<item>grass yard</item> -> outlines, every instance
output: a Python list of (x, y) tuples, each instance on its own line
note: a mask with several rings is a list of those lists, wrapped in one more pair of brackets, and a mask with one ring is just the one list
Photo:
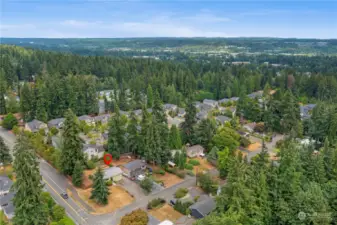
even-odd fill
[(255, 151), (260, 150), (262, 145), (260, 144), (262, 143), (256, 142), (254, 143), (249, 145), (247, 148), (248, 151)]
[(193, 172), (196, 174), (201, 172), (210, 170), (215, 168), (212, 164), (208, 162), (206, 158), (202, 158), (198, 157), (197, 158), (193, 158), (201, 163), (199, 164), (201, 165), (195, 166), (194, 165)]
[(170, 205), (166, 204), (161, 207), (156, 209), (150, 210), (149, 213), (154, 217), (160, 221), (169, 220), (173, 222), (177, 221), (177, 220), (183, 216), (185, 216), (175, 210)]
[[(153, 176), (155, 180), (159, 180), (163, 182), (166, 188), (174, 185), (183, 181), (184, 180), (180, 178), (174, 174), (172, 174), (167, 172), (163, 175), (154, 173), (151, 175)], [(161, 169), (157, 166), (151, 165), (151, 168), (154, 170), (152, 171), (159, 170)]]
[(110, 193), (109, 198), (109, 203), (106, 205), (100, 205), (98, 204), (94, 201), (90, 199), (91, 193), (91, 188), (83, 190), (84, 189), (77, 189), (79, 195), (82, 199), (83, 200), (95, 210), (94, 214), (102, 214), (114, 212), (116, 210), (127, 205), (134, 201), (134, 198), (123, 188), (119, 186), (110, 186), (109, 189)]

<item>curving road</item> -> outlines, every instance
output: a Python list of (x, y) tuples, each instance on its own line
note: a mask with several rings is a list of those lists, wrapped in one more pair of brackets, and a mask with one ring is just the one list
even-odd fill
[[(40, 163), (40, 172), (46, 189), (58, 204), (64, 207), (68, 215), (79, 225), (118, 225), (122, 216), (138, 208), (146, 208), (148, 201), (154, 198), (162, 197), (168, 201), (172, 199), (173, 195), (178, 188), (187, 188), (192, 186), (196, 183), (195, 177), (187, 177), (183, 182), (153, 194), (149, 195), (137, 200), (131, 204), (117, 210), (113, 213), (98, 215), (90, 214), (90, 210), (80, 203), (81, 199), (71, 198), (66, 200), (61, 197), (60, 193), (65, 191), (69, 188), (71, 188), (66, 177), (58, 173), (58, 171), (51, 166), (41, 158)], [(16, 139), (15, 135), (0, 127), (0, 136), (2, 136), (8, 146), (12, 149), (15, 143)]]

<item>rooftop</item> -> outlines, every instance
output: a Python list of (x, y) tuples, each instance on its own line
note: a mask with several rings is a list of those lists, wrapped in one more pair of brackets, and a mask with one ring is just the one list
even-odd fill
[(215, 200), (209, 197), (207, 198), (206, 198), (202, 201), (197, 202), (189, 207), (191, 208), (189, 209), (194, 209), (201, 213), (204, 216), (208, 215), (209, 213), (215, 209), (216, 205)]
[(123, 173), (121, 169), (118, 167), (111, 167), (104, 170), (104, 179), (109, 179), (107, 178), (113, 177), (117, 175), (119, 175)]

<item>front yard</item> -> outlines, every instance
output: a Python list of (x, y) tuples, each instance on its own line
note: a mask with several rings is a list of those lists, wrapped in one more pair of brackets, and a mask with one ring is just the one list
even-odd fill
[[(157, 173), (153, 172), (153, 175), (152, 175), (155, 181), (162, 181), (164, 185), (165, 188), (167, 188), (179, 183), (183, 181), (183, 179), (178, 177), (177, 175), (167, 172), (166, 171), (164, 175)], [(159, 171), (161, 169), (155, 166), (151, 166), (154, 172), (155, 171)]]
[(168, 220), (172, 221), (173, 222), (177, 221), (180, 218), (184, 216), (185, 215), (183, 215), (177, 211), (173, 209), (174, 208), (167, 204), (164, 204), (162, 207), (150, 210), (149, 211), (150, 214), (157, 219), (161, 221)]
[(194, 166), (193, 171), (196, 174), (204, 171), (208, 171), (214, 169), (215, 167), (209, 162), (208, 161), (206, 158), (202, 158), (198, 157), (193, 159), (199, 161), (200, 165)]
[(109, 197), (108, 202), (110, 202), (106, 205), (100, 205), (98, 204), (94, 201), (90, 199), (91, 193), (91, 188), (87, 189), (83, 189), (77, 188), (78, 195), (93, 209), (94, 209), (94, 214), (102, 214), (114, 212), (116, 210), (130, 204), (130, 203), (134, 201), (134, 198), (123, 188), (119, 186), (110, 186), (109, 189), (110, 194)]

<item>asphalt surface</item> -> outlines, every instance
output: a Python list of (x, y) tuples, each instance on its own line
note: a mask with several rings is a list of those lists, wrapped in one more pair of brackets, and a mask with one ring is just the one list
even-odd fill
[[(178, 188), (187, 188), (192, 186), (196, 183), (195, 177), (187, 177), (184, 181), (171, 187), (165, 189), (156, 193), (145, 196), (126, 206), (115, 211), (116, 212), (100, 215), (95, 215), (91, 214), (84, 206), (77, 201), (70, 197), (67, 199), (63, 199), (60, 195), (61, 193), (66, 191), (69, 186), (68, 179), (64, 176), (58, 173), (59, 172), (55, 169), (45, 161), (42, 158), (40, 161), (40, 171), (45, 188), (51, 195), (56, 202), (60, 205), (64, 207), (67, 213), (77, 224), (82, 225), (118, 225), (122, 216), (133, 211), (134, 210), (140, 208), (146, 208), (148, 201), (160, 197), (165, 199), (168, 201), (172, 199), (173, 195)], [(2, 136), (8, 146), (12, 149), (15, 143), (16, 139), (15, 135), (0, 127), (0, 136)]]

